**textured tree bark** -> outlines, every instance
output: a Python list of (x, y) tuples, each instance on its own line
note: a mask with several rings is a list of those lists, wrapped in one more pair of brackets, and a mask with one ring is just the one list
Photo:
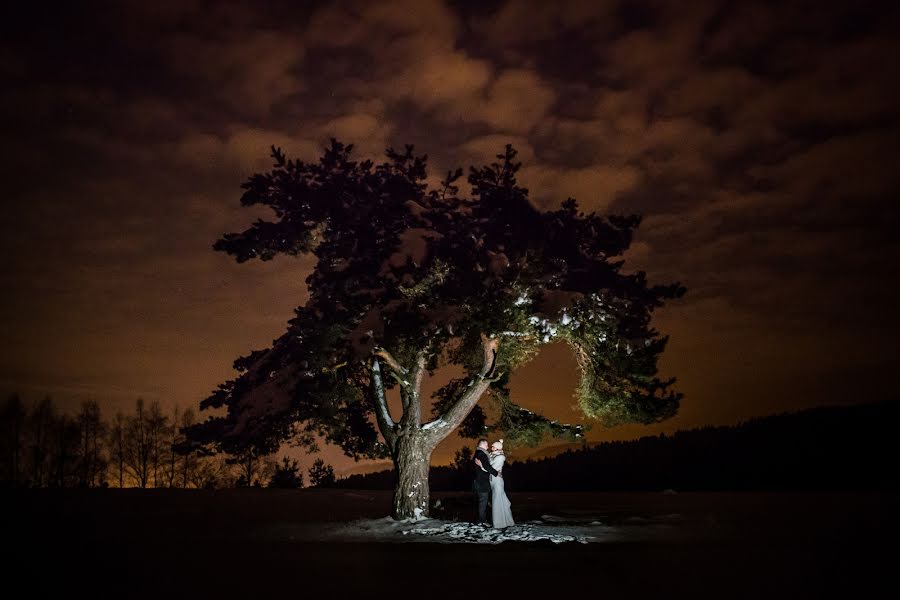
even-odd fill
[(433, 449), (427, 442), (426, 436), (417, 431), (399, 438), (393, 457), (395, 471), (397, 478), (393, 499), (392, 510), (392, 517), (398, 520), (427, 517), (429, 513), (429, 493), (428, 478), (431, 454)]
[[(435, 447), (455, 429), (476, 404), (495, 376), (496, 355), (499, 341), (482, 336), (484, 351), (484, 363), (480, 375), (471, 381), (468, 389), (444, 415), (425, 425), (421, 424), (421, 403), (420, 392), (425, 370), (426, 357), (424, 352), (420, 353), (412, 371), (400, 365), (385, 351), (379, 351), (373, 361), (371, 387), (372, 399), (375, 404), (376, 419), (382, 434), (391, 452), (396, 476), (396, 482), (392, 506), (392, 517), (397, 520), (427, 517), (429, 513), (429, 493), (428, 478), (431, 455)], [(401, 385), (400, 391), (404, 412), (399, 422), (395, 423), (388, 410), (382, 379), (381, 368), (378, 357), (383, 359)]]

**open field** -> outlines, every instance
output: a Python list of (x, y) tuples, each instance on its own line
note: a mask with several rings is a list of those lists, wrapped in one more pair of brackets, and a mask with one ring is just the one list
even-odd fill
[[(389, 492), (336, 490), (23, 490), (6, 492), (3, 522), (5, 582), (21, 582), (30, 597), (79, 591), (95, 597), (269, 597), (277, 594), (303, 595), (318, 590), (339, 596), (363, 594), (429, 597), (467, 597), (486, 594), (514, 597), (557, 594), (588, 594), (592, 597), (667, 597), (767, 598), (871, 597), (880, 584), (895, 588), (898, 493), (689, 493), (671, 494), (555, 493), (517, 493), (511, 496), (517, 524), (543, 530), (604, 532), (589, 543), (540, 541), (478, 544), (394, 534), (353, 535), (389, 513)], [(470, 518), (467, 494), (434, 494), (449, 509), (441, 519)]]

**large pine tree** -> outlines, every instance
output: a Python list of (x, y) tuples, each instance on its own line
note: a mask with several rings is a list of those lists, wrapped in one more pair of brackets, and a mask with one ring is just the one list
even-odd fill
[[(382, 164), (351, 159), (352, 147), (333, 140), (317, 163), (288, 160), (279, 149), (272, 148), (273, 169), (250, 177), (243, 185), (242, 205), (265, 205), (274, 211), (273, 220), (257, 220), (245, 232), (225, 234), (213, 247), (242, 261), (314, 253), (318, 262), (308, 279), (309, 297), (271, 346), (235, 360), (237, 375), (201, 403), (201, 408), (225, 407), (227, 412), (188, 429), (190, 440), (227, 452), (272, 452), (287, 440), (314, 448), (317, 436), (339, 446), (352, 458), (391, 456), (397, 474), (392, 514), (397, 520), (429, 513), (428, 468), (433, 449), (456, 429), (472, 437), (488, 431), (487, 414), (477, 403), (484, 395), (494, 399), (497, 418), (491, 428), (531, 443), (546, 435), (581, 437), (582, 427), (559, 424), (514, 404), (507, 388), (510, 373), (536, 355), (543, 345), (563, 339), (573, 350), (582, 376), (575, 392), (584, 415), (605, 425), (656, 422), (675, 415), (682, 395), (670, 389), (675, 379), (659, 380), (656, 362), (668, 339), (649, 326), (653, 309), (686, 292), (679, 283), (649, 286), (643, 272), (623, 275), (621, 255), (629, 246), (641, 216), (583, 214), (571, 197), (553, 211), (537, 210), (516, 180), (516, 152), (509, 144), (493, 163), (469, 170), (470, 197), (458, 193), (462, 169), (450, 172), (436, 190), (426, 186), (427, 157), (389, 149)], [(435, 393), (429, 415), (423, 415), (422, 380), (443, 365), (458, 365), (465, 373)], [(391, 414), (385, 392), (398, 387), (403, 414)]]

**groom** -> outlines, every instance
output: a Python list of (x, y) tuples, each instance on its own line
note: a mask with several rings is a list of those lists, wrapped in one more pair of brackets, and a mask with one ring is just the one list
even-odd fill
[[(498, 473), (490, 464), (490, 458), (487, 452), (488, 448), (488, 440), (482, 439), (478, 442), (473, 459), (473, 465), (475, 468), (475, 477), (473, 483), (473, 489), (475, 493), (478, 510), (478, 525), (487, 526), (486, 517), (486, 509), (491, 489), (490, 482), (490, 475), (497, 475)], [(482, 466), (480, 467), (475, 463), (475, 459), (479, 460)]]

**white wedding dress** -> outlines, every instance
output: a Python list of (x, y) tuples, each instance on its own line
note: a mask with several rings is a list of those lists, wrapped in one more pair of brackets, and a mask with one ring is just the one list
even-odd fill
[[(511, 504), (505, 492), (504, 482), (502, 476), (498, 476), (490, 475), (491, 492), (492, 514), (493, 528), (504, 528), (510, 526), (515, 525), (511, 511)], [(492, 454), (490, 458), (490, 463), (493, 468), (498, 471), (502, 469), (505, 462), (505, 455), (501, 453), (497, 454)]]

